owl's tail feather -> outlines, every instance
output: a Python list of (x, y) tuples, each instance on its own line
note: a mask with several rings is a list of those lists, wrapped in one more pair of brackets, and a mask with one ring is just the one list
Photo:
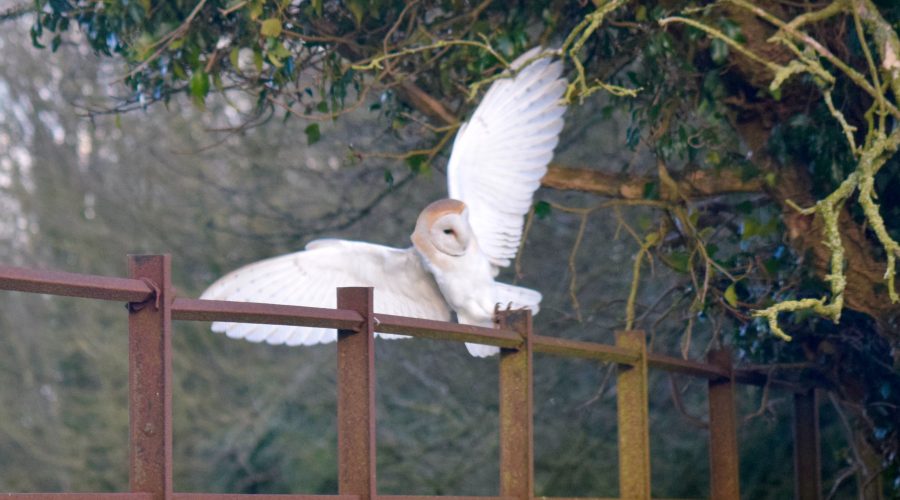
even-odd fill
[(493, 346), (469, 343), (466, 343), (466, 346), (470, 354), (475, 357), (487, 357), (495, 355), (499, 353), (500, 349), (499, 347)]

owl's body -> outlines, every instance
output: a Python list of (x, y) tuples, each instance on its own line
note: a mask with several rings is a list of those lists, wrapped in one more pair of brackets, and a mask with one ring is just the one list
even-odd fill
[(468, 318), (463, 323), (490, 327), (495, 302), (494, 281), (489, 263), (477, 247), (477, 243), (472, 243), (464, 256), (452, 258), (443, 257), (433, 260), (422, 256), (425, 267), (432, 275), (444, 299), (458, 316)]
[(411, 237), (414, 246), (451, 309), (469, 318), (481, 318), (480, 325), (490, 324), (493, 305), (493, 270), (489, 260), (482, 252), (468, 222), (468, 211), (464, 203), (457, 200), (445, 199), (433, 203), (425, 208), (418, 218), (416, 227)]
[[(533, 290), (495, 282), (496, 268), (482, 251), (469, 223), (467, 207), (462, 201), (445, 199), (430, 204), (420, 215), (411, 238), (413, 245), (425, 268), (429, 271), (448, 306), (456, 312), (459, 323), (488, 327), (492, 326), (495, 306), (501, 305), (518, 308), (528, 308), (537, 313), (541, 295)], [(494, 354), (498, 351), (496, 347), (467, 343), (468, 352), (476, 356), (486, 356)]]
[[(536, 314), (542, 296), (536, 291), (494, 281), (500, 267), (508, 266), (518, 250), (526, 215), (558, 141), (564, 108), (560, 101), (566, 86), (560, 62), (541, 56), (539, 49), (530, 50), (510, 65), (516, 74), (494, 82), (470, 120), (459, 128), (448, 166), (448, 189), (450, 198), (437, 201), (422, 210), (411, 238), (414, 247), (405, 250), (358, 242), (322, 240), (308, 244), (307, 250), (251, 264), (222, 277), (201, 295), (202, 299), (238, 300), (335, 308), (335, 288), (342, 286), (375, 286), (375, 312), (447, 321), (454, 310), (460, 323), (491, 327), (495, 307), (529, 308)], [(231, 337), (275, 344), (304, 345), (335, 341), (335, 330), (273, 325), (252, 325), (218, 322), (212, 328)], [(497, 347), (467, 344), (470, 354), (486, 357), (499, 351)], [(381, 334), (388, 339), (402, 336)]]

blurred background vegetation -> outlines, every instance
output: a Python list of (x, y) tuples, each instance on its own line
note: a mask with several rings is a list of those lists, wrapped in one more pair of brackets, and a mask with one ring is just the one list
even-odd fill
[[(576, 85), (554, 164), (537, 201), (519, 263), (500, 278), (541, 290), (545, 298), (534, 325), (542, 334), (612, 343), (614, 330), (624, 328), (636, 254), (642, 245), (649, 247), (637, 289), (634, 326), (647, 331), (653, 350), (700, 360), (713, 345), (732, 345), (737, 363), (774, 377), (821, 388), (824, 489), (833, 498), (899, 497), (898, 432), (900, 394), (897, 313), (883, 281), (885, 254), (858, 205), (849, 203), (840, 220), (847, 261), (846, 307), (838, 324), (807, 311), (781, 315), (781, 325), (795, 340), (785, 343), (751, 312), (783, 300), (829, 295), (828, 262), (820, 218), (799, 215), (787, 202), (808, 206), (832, 192), (858, 165), (842, 129), (822, 98), (825, 89), (862, 139), (873, 122), (874, 98), (845, 76), (827, 86), (807, 74), (771, 92), (772, 72), (698, 29), (657, 21), (685, 13), (781, 65), (792, 57), (768, 39), (772, 24), (730, 3), (696, 5), (688, 2), (306, 1), (2, 1), (0, 9), (0, 260), (5, 264), (124, 276), (126, 253), (171, 253), (178, 293), (194, 297), (218, 276), (244, 263), (297, 249), (316, 237), (334, 236), (406, 247), (418, 210), (446, 193), (443, 170), (455, 127), (478, 102), (476, 83), (498, 73), (513, 56), (534, 45), (584, 44), (567, 60), (570, 81), (579, 83), (575, 60), (584, 66), (584, 85)], [(210, 333), (204, 324), (177, 324), (175, 342), (175, 489), (181, 491), (336, 493), (335, 347), (283, 348), (232, 341)], [(121, 305), (4, 292), (0, 305), (0, 491), (99, 491), (127, 489), (126, 316)], [(496, 360), (471, 359), (459, 345), (425, 341), (378, 342), (378, 489), (385, 494), (494, 495), (498, 489)], [(538, 357), (535, 369), (536, 496), (616, 496), (615, 388), (609, 365)], [(650, 390), (654, 496), (703, 497), (709, 493), (705, 393), (701, 382), (653, 372)], [(739, 391), (742, 492), (746, 498), (786, 498), (792, 496), (791, 394), (744, 387)], [(830, 51), (863, 74), (886, 33), (856, 31), (854, 17), (842, 11), (805, 28)], [(866, 5), (881, 14), (896, 39), (900, 10), (889, 1), (819, 3), (772, 0), (759, 4), (784, 21), (831, 6)], [(900, 163), (891, 154), (874, 181), (888, 232), (900, 237)], [(891, 66), (885, 62), (882, 78), (889, 89)], [(887, 130), (898, 120), (886, 113)]]

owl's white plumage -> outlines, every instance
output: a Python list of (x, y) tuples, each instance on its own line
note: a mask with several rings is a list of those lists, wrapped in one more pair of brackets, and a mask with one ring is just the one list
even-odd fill
[[(372, 286), (377, 288), (374, 298), (374, 310), (381, 313), (449, 321), (450, 312), (437, 287), (422, 264), (421, 259), (413, 249), (398, 249), (362, 242), (329, 239), (314, 241), (308, 244), (305, 250), (256, 262), (235, 270), (218, 280), (201, 295), (201, 299), (243, 301), (331, 308), (336, 307), (336, 288), (351, 286)], [(308, 345), (336, 341), (336, 331), (329, 329), (280, 325), (269, 325), (217, 322), (213, 324), (213, 331), (224, 332), (228, 337), (273, 344)], [(402, 336), (389, 334), (378, 334), (386, 338), (397, 338)]]
[[(522, 235), (524, 220), (557, 143), (565, 108), (560, 101), (566, 84), (560, 77), (563, 64), (548, 57), (541, 58), (537, 47), (523, 54), (510, 66), (515, 75), (495, 81), (468, 122), (458, 131), (448, 165), (448, 188), (451, 199), (440, 200), (426, 207), (418, 218), (412, 237), (413, 248), (397, 249), (374, 244), (337, 240), (318, 240), (307, 245), (306, 250), (250, 264), (220, 278), (201, 295), (202, 299), (247, 301), (335, 308), (337, 286), (375, 286), (374, 309), (380, 313), (447, 321), (454, 310), (460, 323), (490, 327), (496, 305), (531, 309), (536, 315), (542, 295), (534, 290), (496, 282), (494, 276), (515, 257)], [(281, 325), (262, 325), (216, 322), (212, 328), (231, 337), (274, 344), (307, 345), (335, 341), (335, 330)], [(487, 357), (500, 351), (495, 347), (467, 343), (470, 354)], [(383, 338), (398, 338), (403, 336), (380, 334)]]
[[(518, 251), (524, 224), (524, 217), (531, 208), (533, 195), (546, 172), (563, 125), (564, 106), (561, 101), (567, 82), (560, 78), (563, 62), (546, 57), (539, 59), (540, 49), (534, 48), (521, 56), (510, 65), (518, 72), (514, 78), (500, 79), (491, 86), (471, 118), (457, 133), (448, 165), (448, 197), (464, 201), (469, 208), (471, 226), (484, 253), (496, 267), (507, 267)], [(533, 60), (530, 64), (519, 70), (523, 64)]]

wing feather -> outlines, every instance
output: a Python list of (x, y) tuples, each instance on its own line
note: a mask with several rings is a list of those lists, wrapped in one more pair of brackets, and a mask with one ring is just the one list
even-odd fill
[(562, 63), (549, 57), (540, 58), (523, 67), (530, 60), (539, 56), (541, 48), (534, 48), (513, 61), (511, 68), (519, 72), (513, 77), (498, 80), (493, 83), (469, 121), (461, 126), (455, 140), (448, 166), (449, 197), (465, 202), (469, 210), (469, 221), (482, 250), (495, 267), (507, 266), (515, 256), (521, 239), (525, 216), (531, 207), (533, 194), (537, 189), (551, 159), (563, 126), (565, 107), (560, 101), (567, 85), (562, 77)]
[[(336, 288), (344, 286), (374, 286), (374, 311), (381, 313), (447, 321), (451, 318), (449, 309), (430, 273), (425, 270), (413, 249), (396, 249), (367, 243), (337, 240), (320, 240), (309, 244), (306, 250), (253, 263), (236, 270), (219, 279), (201, 295), (200, 299), (241, 301), (329, 308), (336, 308)], [(253, 342), (266, 342), (271, 344), (310, 345), (336, 341), (336, 330), (330, 329), (291, 326), (214, 322), (211, 329), (232, 338), (241, 338)], [(386, 338), (401, 338), (401, 335), (378, 334)]]

